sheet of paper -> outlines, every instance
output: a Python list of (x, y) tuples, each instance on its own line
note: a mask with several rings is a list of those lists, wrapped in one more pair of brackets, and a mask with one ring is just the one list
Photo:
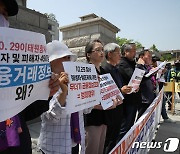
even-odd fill
[(102, 75), (98, 76), (100, 77), (100, 86), (101, 90), (100, 92), (102, 100), (101, 99), (101, 104), (104, 110), (105, 110), (113, 105), (113, 103), (112, 99), (116, 99), (118, 96), (119, 100), (123, 101), (124, 97), (123, 96), (113, 79), (111, 75), (109, 73), (107, 74)]
[(128, 86), (132, 86), (132, 89), (130, 93), (127, 94), (130, 94), (139, 88), (139, 86), (145, 73), (145, 71), (138, 68), (135, 68), (135, 69), (131, 78), (128, 84)]
[(84, 109), (92, 107), (98, 104), (100, 104), (101, 97), (100, 96), (100, 90), (98, 78), (96, 70), (94, 65), (92, 64), (88, 64), (77, 62), (63, 62), (64, 69), (66, 73), (68, 73), (69, 80), (68, 89), (68, 94), (67, 99), (66, 110), (68, 114), (83, 110)]
[(155, 68), (154, 68), (149, 71), (150, 72), (146, 74), (145, 77), (148, 77), (159, 70), (159, 69), (163, 69), (165, 67), (166, 63), (166, 61), (163, 62)]
[[(160, 82), (165, 82), (165, 79), (163, 74), (162, 73), (162, 72), (165, 67), (165, 65), (160, 69), (159, 69), (156, 75), (156, 79), (159, 79)], [(158, 61), (157, 62), (157, 66), (158, 66), (163, 62)]]

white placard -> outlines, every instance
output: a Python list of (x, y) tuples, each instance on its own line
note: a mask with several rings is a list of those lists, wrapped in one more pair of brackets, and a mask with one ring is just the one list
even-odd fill
[(128, 84), (128, 86), (132, 86), (132, 89), (130, 93), (127, 94), (130, 94), (139, 88), (139, 86), (145, 73), (145, 71), (138, 68), (135, 68), (135, 69), (131, 78)]
[(49, 95), (49, 91), (48, 84), (51, 73), (48, 54), (46, 52), (46, 45), (45, 36), (42, 34), (27, 31), (0, 27), (0, 33), (1, 37), (0, 38), (0, 121), (3, 121), (19, 113), (25, 108), (36, 100), (47, 100)]
[[(159, 79), (160, 82), (165, 82), (164, 74), (162, 74), (163, 70), (165, 67), (165, 65), (162, 65), (164, 66), (160, 69), (158, 71), (156, 75), (156, 79)], [(163, 62), (158, 61), (157, 62), (157, 66), (158, 66)]]
[(148, 77), (159, 70), (160, 69), (166, 68), (165, 67), (165, 66), (167, 62), (165, 61), (163, 62), (155, 68), (154, 68), (149, 71), (150, 72), (146, 74), (145, 77)]
[(102, 106), (104, 110), (105, 110), (113, 105), (113, 103), (112, 99), (114, 99), (118, 97), (119, 99), (123, 101), (124, 98), (116, 84), (113, 79), (112, 77), (109, 73), (107, 74), (102, 75), (98, 76), (100, 77), (100, 84), (101, 92), (100, 90), (102, 100), (101, 103)]
[(83, 110), (84, 109), (95, 106), (95, 105), (100, 104), (101, 97), (100, 96), (100, 90), (98, 78), (96, 70), (94, 65), (92, 64), (88, 64), (77, 62), (63, 62), (64, 69), (67, 74), (68, 72), (69, 81), (68, 88), (68, 92), (66, 108), (67, 113), (72, 113)]

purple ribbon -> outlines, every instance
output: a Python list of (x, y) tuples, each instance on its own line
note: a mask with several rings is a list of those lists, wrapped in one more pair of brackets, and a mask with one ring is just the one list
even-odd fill
[(81, 141), (81, 136), (79, 126), (79, 116), (78, 112), (74, 112), (76, 113), (72, 113), (71, 116), (71, 136), (72, 140), (76, 143), (80, 143)]
[(19, 146), (20, 144), (18, 129), (18, 128), (22, 126), (20, 126), (20, 121), (18, 116), (17, 115), (5, 121), (1, 122), (0, 123), (0, 151), (2, 151), (8, 148), (9, 147)]

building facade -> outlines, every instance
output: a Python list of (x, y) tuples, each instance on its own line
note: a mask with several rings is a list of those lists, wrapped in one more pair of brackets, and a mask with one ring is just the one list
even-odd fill
[(10, 27), (14, 28), (19, 29), (30, 31), (31, 31), (44, 34), (46, 38), (46, 42), (48, 42), (52, 41), (52, 38), (50, 33), (48, 29), (48, 20), (47, 16), (34, 10), (29, 9), (26, 7), (27, 1), (25, 0), (17, 0), (17, 2), (19, 6), (19, 11), (17, 15), (12, 17), (9, 17)]
[(79, 62), (80, 61), (84, 61), (85, 59), (85, 47), (87, 43), (91, 40), (95, 39), (99, 39), (103, 41), (104, 43), (105, 44), (111, 42), (116, 42), (116, 33), (120, 31), (120, 29), (115, 26), (105, 19), (94, 14), (90, 14), (80, 17), (81, 21), (73, 24), (61, 27), (60, 26), (60, 30), (62, 33), (62, 38), (65, 43), (70, 49), (73, 53), (77, 54)]
[(48, 19), (48, 30), (50, 33), (52, 41), (53, 40), (59, 40), (59, 26), (58, 22), (54, 21), (50, 19)]

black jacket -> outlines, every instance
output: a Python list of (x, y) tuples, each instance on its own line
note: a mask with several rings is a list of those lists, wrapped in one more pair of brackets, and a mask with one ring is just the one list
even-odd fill
[(116, 66), (114, 66), (106, 62), (102, 65), (102, 67), (106, 72), (111, 74), (112, 77), (119, 89), (123, 87), (123, 81), (120, 73), (119, 72), (118, 67)]
[[(106, 110), (106, 113), (107, 125), (112, 126), (112, 129), (110, 130), (116, 130), (116, 131), (118, 134), (121, 126), (122, 120), (124, 115), (123, 114), (123, 106), (122, 104), (118, 106), (114, 109)], [(122, 78), (118, 70), (118, 67), (116, 66), (114, 66), (106, 62), (103, 66), (102, 66), (105, 71), (105, 72), (110, 73), (117, 86), (119, 89), (123, 87), (123, 83)], [(117, 133), (116, 135), (118, 135)], [(108, 128), (109, 130), (109, 127)], [(114, 127), (116, 128), (113, 128)]]
[[(155, 96), (154, 89), (155, 91), (153, 83), (151, 79), (152, 76), (146, 77), (144, 76), (141, 82), (140, 86), (142, 99), (142, 103), (148, 103), (148, 104), (152, 103), (153, 99), (154, 101)], [(140, 64), (137, 64), (137, 68), (141, 69), (145, 71), (145, 76), (148, 72), (149, 74), (149, 72), (148, 68), (144, 65)]]
[[(122, 57), (119, 64), (119, 71), (123, 80), (124, 84), (124, 85), (128, 85), (128, 84), (135, 69), (136, 65), (135, 61), (131, 61), (125, 57)], [(133, 93), (124, 95), (124, 103), (130, 104), (133, 103), (139, 103), (137, 104), (141, 103), (142, 99), (141, 101), (141, 91), (140, 89), (137, 93)]]

